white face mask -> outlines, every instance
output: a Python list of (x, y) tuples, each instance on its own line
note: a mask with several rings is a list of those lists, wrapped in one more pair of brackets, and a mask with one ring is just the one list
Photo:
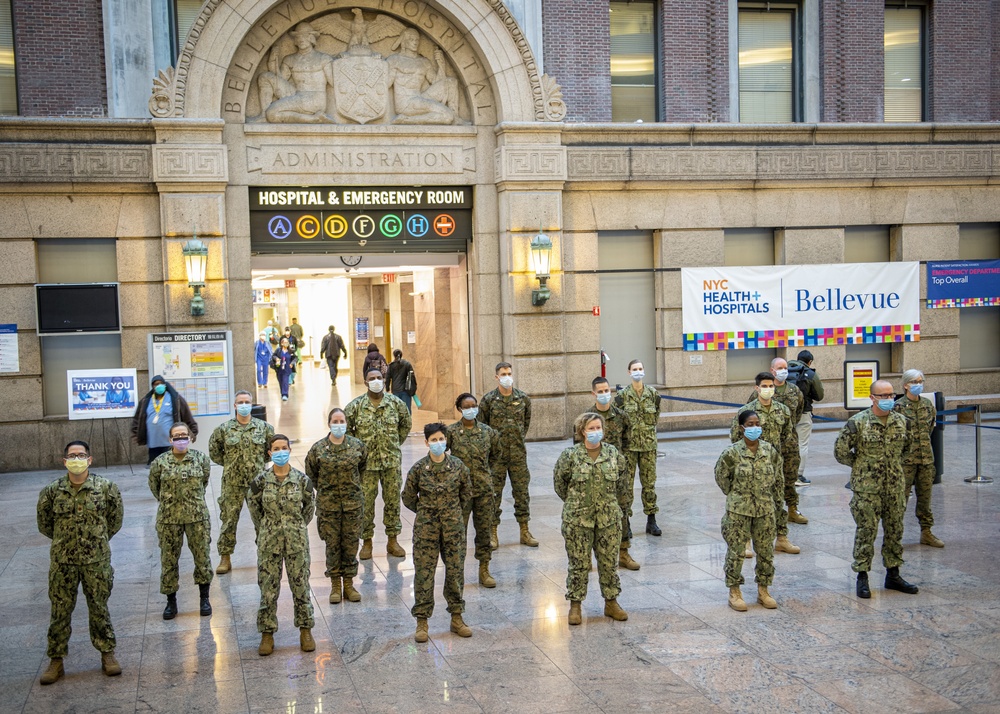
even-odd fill
[(513, 376), (506, 375), (499, 377), (499, 381), (500, 385), (506, 389), (510, 389), (513, 384)]
[(383, 392), (384, 384), (382, 380), (375, 379), (368, 382), (368, 387), (371, 392), (375, 393), (379, 393)]

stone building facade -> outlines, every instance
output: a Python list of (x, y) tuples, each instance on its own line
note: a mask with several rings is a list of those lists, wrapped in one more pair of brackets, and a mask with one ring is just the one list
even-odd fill
[[(468, 333), (470, 364), (427, 363), (441, 372), (441, 403), (459, 386), (481, 393), (491, 388), (495, 362), (512, 361), (519, 387), (533, 396), (532, 439), (565, 438), (575, 415), (592, 402), (589, 392), (602, 347), (613, 352), (612, 381), (623, 381), (626, 357), (602, 343), (602, 323), (594, 308), (614, 300), (606, 275), (629, 268), (605, 250), (616, 241), (648, 240), (648, 314), (638, 315), (653, 348), (647, 374), (669, 394), (718, 401), (742, 401), (748, 390), (746, 355), (710, 351), (696, 361), (682, 350), (680, 268), (724, 264), (733, 239), (750, 230), (770, 265), (866, 261), (871, 235), (888, 261), (956, 260), (973, 250), (1000, 252), (1000, 128), (996, 61), (999, 12), (987, 1), (954, 3), (980, 12), (975, 53), (948, 54), (967, 39), (933, 3), (928, 123), (881, 123), (876, 39), (848, 3), (802, 3), (817, 25), (807, 39), (820, 72), (808, 78), (806, 121), (773, 125), (727, 123), (731, 117), (731, 21), (736, 4), (713, 0), (657, 4), (661, 123), (612, 123), (607, 4), (551, 0), (505, 4), (499, 0), (206, 0), (170, 69), (157, 64), (155, 24), (149, 26), (148, 51), (139, 58), (109, 26), (125, 28), (139, 7), (152, 17), (160, 3), (105, 0), (100, 30), (93, 21), (98, 3), (13, 0), (20, 116), (0, 119), (0, 323), (18, 324), (19, 372), (0, 374), (0, 429), (2, 470), (52, 467), (62, 445), (82, 432), (46, 400), (46, 364), (62, 364), (35, 331), (34, 283), (44, 281), (47, 242), (106, 241), (123, 297), (120, 364), (138, 369), (140, 385), (148, 383), (147, 336), (150, 332), (227, 328), (241, 345), (252, 343), (250, 188), (336, 185), (469, 187), (474, 195), (472, 238), (465, 253), (468, 303), (455, 310)], [(997, 393), (1000, 361), (982, 354), (960, 309), (921, 310), (921, 340), (887, 347), (885, 373), (919, 366), (949, 396)], [(88, 7), (93, 43), (65, 42), (63, 65), (45, 64), (40, 27), (54, 23), (41, 7)], [(192, 317), (181, 246), (195, 234), (209, 246), (205, 316)], [(529, 242), (541, 230), (553, 240), (551, 300), (534, 307)], [(838, 367), (852, 349), (831, 345), (814, 348), (832, 404), (842, 400)], [(392, 97), (362, 107), (360, 90), (333, 99), (338, 87), (360, 87), (341, 73), (352, 67), (376, 78)], [(664, 408), (693, 414), (669, 425), (719, 424), (729, 417), (676, 402)], [(240, 352), (235, 361), (236, 388), (254, 383), (252, 358)], [(137, 455), (111, 437), (102, 454), (114, 463)], [(377, 156), (364, 166), (326, 157), (339, 152)], [(976, 323), (1000, 340), (1000, 318), (993, 311)], [(153, 96), (128, 90), (144, 77)], [(756, 355), (761, 368), (784, 349)], [(104, 118), (81, 118), (103, 101)]]

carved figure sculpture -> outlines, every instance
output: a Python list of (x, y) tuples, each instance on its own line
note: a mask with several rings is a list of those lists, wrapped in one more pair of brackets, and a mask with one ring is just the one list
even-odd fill
[(334, 85), (333, 56), (315, 50), (319, 32), (306, 21), (288, 33), (298, 51), (279, 60), (277, 48), (273, 49), (268, 60), (270, 70), (260, 75), (258, 85), (261, 106), (267, 121), (273, 123), (332, 123), (333, 119), (326, 114), (327, 100), (326, 88)]
[(396, 116), (393, 123), (402, 124), (467, 124), (459, 115), (459, 89), (457, 80), (447, 75), (443, 52), (435, 47), (433, 62), (418, 53), (420, 37), (418, 31), (412, 28), (405, 28), (393, 48), (399, 48), (399, 52), (387, 58), (389, 69), (388, 82), (393, 91)]

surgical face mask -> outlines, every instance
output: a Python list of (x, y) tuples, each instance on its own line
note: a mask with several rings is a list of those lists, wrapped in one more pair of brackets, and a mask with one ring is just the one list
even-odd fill
[(430, 453), (435, 456), (440, 456), (444, 454), (447, 449), (447, 441), (438, 441), (436, 442), (430, 442), (429, 447)]
[(462, 410), (462, 414), (463, 418), (470, 421), (475, 420), (479, 412), (478, 407), (473, 407)]
[(179, 440), (172, 440), (172, 444), (174, 449), (182, 453), (187, 451), (189, 447), (190, 443), (190, 439), (181, 439)]
[(885, 412), (892, 411), (895, 403), (891, 397), (887, 399), (879, 399), (877, 403), (879, 409)]
[(281, 450), (272, 452), (271, 457), (272, 462), (277, 466), (284, 466), (288, 464), (290, 459), (290, 450)]
[(161, 396), (165, 393), (167, 387), (163, 384), (159, 384), (154, 387), (154, 391), (156, 395)]
[(769, 400), (773, 398), (775, 391), (774, 387), (761, 387), (759, 390), (759, 395), (761, 399), (765, 400)]
[(373, 393), (381, 393), (384, 388), (384, 384), (382, 380), (375, 379), (368, 382), (368, 389)]
[(347, 427), (346, 423), (336, 423), (329, 426), (331, 435), (336, 438), (340, 438), (346, 436)]
[(640, 370), (636, 370), (631, 372), (631, 379), (637, 382), (643, 380), (645, 375), (644, 371)]
[(236, 412), (239, 416), (244, 417), (250, 416), (252, 411), (252, 404), (248, 403), (242, 403), (236, 405)]
[(591, 445), (597, 445), (602, 441), (603, 437), (603, 431), (599, 430), (595, 431), (586, 432), (585, 435), (586, 441)]
[(762, 427), (758, 426), (749, 426), (744, 428), (744, 433), (745, 437), (751, 441), (757, 441), (762, 434)]
[(499, 381), (500, 385), (506, 389), (510, 389), (513, 384), (513, 377), (509, 375), (499, 377)]
[(86, 457), (70, 457), (65, 460), (66, 469), (71, 473), (75, 475), (79, 475), (87, 471), (89, 467), (88, 458)]
[(596, 394), (596, 402), (601, 405), (605, 405), (609, 404), (612, 398), (612, 394), (609, 392), (605, 393)]
[(909, 386), (910, 395), (911, 394), (914, 396), (918, 396), (922, 393), (924, 384), (920, 383), (911, 383)]
[(776, 369), (775, 372), (775, 376), (778, 381), (783, 382), (787, 379), (788, 375), (788, 369)]

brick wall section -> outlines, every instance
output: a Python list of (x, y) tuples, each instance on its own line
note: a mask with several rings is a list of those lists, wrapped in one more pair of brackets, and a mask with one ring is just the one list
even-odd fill
[(611, 122), (610, 35), (608, 3), (598, 0), (542, 0), (544, 60), (545, 72), (556, 79), (561, 86), (567, 107), (566, 121), (591, 122)]
[(851, 0), (821, 0), (820, 10), (821, 122), (881, 122), (884, 116), (884, 4)]
[(993, 44), (993, 13), (1000, 13), (1000, 3), (992, 3), (997, 9), (991, 11), (991, 4), (988, 0), (943, 0), (931, 6), (930, 31), (930, 44), (933, 57), (930, 81), (931, 93), (929, 98), (930, 114), (928, 119), (936, 122), (991, 121), (990, 101), (993, 84), (992, 74), (998, 71), (995, 63), (990, 67), (987, 62), (995, 48)]
[(94, 117), (106, 115), (107, 97), (103, 39), (103, 17), (101, 0), (13, 0), (13, 19), (15, 35), (16, 67), (20, 114), (26, 116), (71, 116)]
[(729, 29), (728, 6), (726, 0), (663, 0), (661, 8), (662, 78), (662, 115), (666, 122), (712, 122), (729, 121)]

